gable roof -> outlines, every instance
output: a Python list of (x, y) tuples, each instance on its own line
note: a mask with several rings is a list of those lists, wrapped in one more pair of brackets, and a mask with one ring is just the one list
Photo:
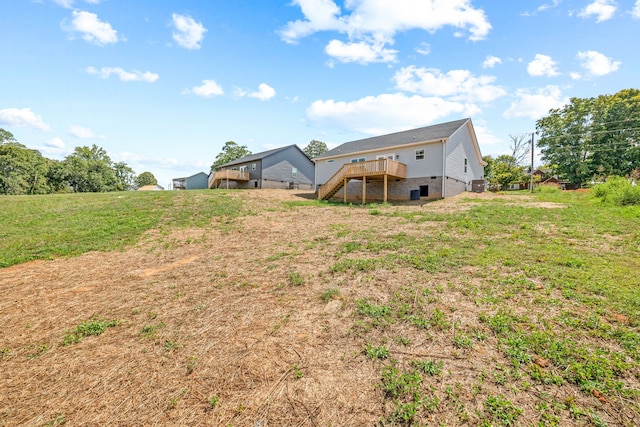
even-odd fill
[(193, 175), (186, 177), (173, 178), (174, 181), (179, 180), (185, 180), (201, 175), (207, 176), (209, 175), (204, 172), (200, 172)]
[(279, 152), (284, 151), (292, 147), (296, 148), (306, 156), (306, 154), (295, 144), (287, 146), (278, 148), (254, 154), (248, 155), (219, 166), (218, 169), (221, 169), (227, 167), (263, 159)]
[(324, 153), (315, 159), (320, 159), (379, 149), (422, 142), (430, 142), (449, 138), (454, 133), (468, 122), (469, 118), (429, 126), (416, 129), (379, 136), (348, 142)]

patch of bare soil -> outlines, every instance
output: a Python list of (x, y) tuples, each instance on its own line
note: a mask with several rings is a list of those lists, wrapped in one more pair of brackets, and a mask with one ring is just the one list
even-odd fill
[[(404, 231), (424, 237), (439, 231), (428, 224), (406, 226), (402, 220), (370, 214), (367, 209), (345, 209), (335, 206), (282, 208), (282, 201), (302, 201), (311, 195), (290, 191), (256, 191), (242, 194), (255, 214), (232, 221), (222, 219), (205, 228), (177, 230), (167, 237), (151, 232), (139, 246), (121, 252), (89, 253), (75, 258), (29, 263), (0, 270), (0, 350), (0, 426), (40, 426), (62, 419), (69, 425), (97, 426), (120, 425), (356, 426), (375, 425), (384, 413), (384, 394), (380, 387), (380, 363), (363, 356), (364, 339), (354, 320), (355, 301), (363, 297), (386, 301), (397, 289), (415, 284), (444, 292), (436, 305), (456, 327), (478, 327), (478, 308), (467, 289), (477, 283), (472, 269), (457, 276), (430, 274), (410, 268), (334, 275), (329, 270), (345, 242), (352, 240), (359, 230)], [(484, 394), (473, 393), (473, 383), (485, 368), (501, 358), (492, 337), (468, 351), (453, 347), (451, 328), (426, 334), (416, 329), (394, 324), (393, 335), (407, 337), (411, 344), (388, 343), (393, 357), (403, 363), (412, 358), (430, 358), (446, 362), (443, 377), (426, 377), (427, 385), (445, 397), (442, 383), (455, 384), (459, 410), (467, 412), (471, 425), (478, 421), (475, 410), (481, 410)], [(79, 344), (62, 345), (66, 332), (93, 317), (120, 322), (99, 336), (85, 337)], [(479, 193), (420, 205), (403, 205), (399, 209), (444, 211), (465, 208), (474, 198), (506, 197)], [(506, 395), (524, 409), (523, 426), (537, 423), (530, 417), (533, 403), (514, 392)], [(435, 411), (432, 423), (454, 425), (459, 419), (451, 409)], [(322, 300), (323, 291), (339, 288), (338, 299)], [(376, 331), (366, 339), (376, 341)]]

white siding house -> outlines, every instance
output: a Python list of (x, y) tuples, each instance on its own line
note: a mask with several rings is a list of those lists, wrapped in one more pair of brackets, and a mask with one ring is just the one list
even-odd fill
[(471, 119), (468, 118), (451, 122), (345, 143), (314, 159), (316, 166), (316, 182), (319, 198), (345, 197), (345, 188), (349, 197), (358, 197), (361, 192), (371, 198), (388, 200), (387, 198), (399, 200), (412, 198), (418, 194), (420, 198), (442, 198), (472, 190), (472, 182), (484, 180), (484, 164)]

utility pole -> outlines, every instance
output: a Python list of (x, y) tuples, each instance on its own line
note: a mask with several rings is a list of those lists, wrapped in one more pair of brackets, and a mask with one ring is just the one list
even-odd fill
[(530, 184), (530, 192), (533, 193), (534, 189), (534, 132), (532, 132), (531, 137), (531, 155)]

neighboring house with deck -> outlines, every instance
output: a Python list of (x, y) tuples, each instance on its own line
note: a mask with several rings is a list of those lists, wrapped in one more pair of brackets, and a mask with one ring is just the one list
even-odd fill
[(246, 156), (220, 166), (216, 171), (211, 173), (208, 178), (208, 188), (266, 188), (289, 189), (303, 189), (312, 190), (314, 186), (314, 174), (315, 166), (313, 162), (296, 144)]
[(342, 198), (345, 202), (350, 199), (361, 199), (363, 203), (369, 198), (378, 200), (437, 199), (455, 195), (465, 191), (484, 191), (484, 165), (471, 118), (459, 120), (345, 143), (314, 159), (316, 166), (315, 180), (319, 199)]
[(206, 189), (208, 185), (208, 176), (205, 172), (201, 172), (194, 175), (188, 177), (176, 178), (172, 179), (172, 189), (177, 190)]

